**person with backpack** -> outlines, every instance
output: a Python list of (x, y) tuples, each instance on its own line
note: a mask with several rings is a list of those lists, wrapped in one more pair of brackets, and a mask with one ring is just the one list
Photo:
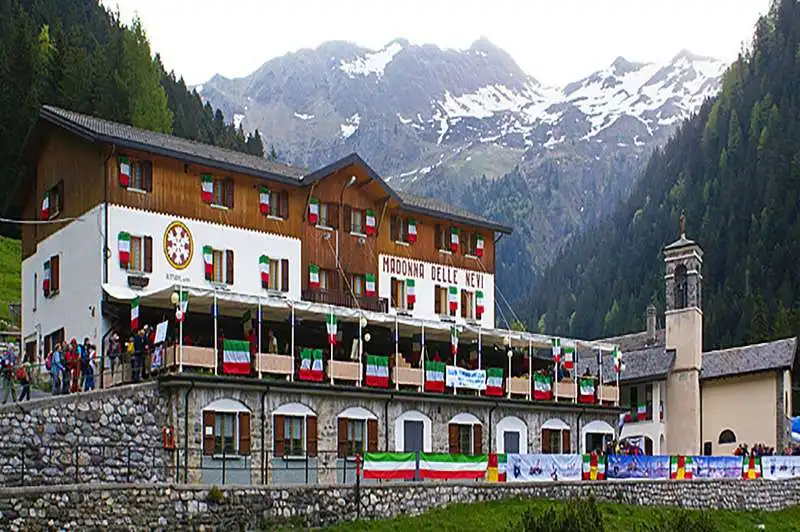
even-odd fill
[(93, 347), (90, 343), (89, 338), (85, 337), (83, 344), (79, 345), (77, 349), (79, 357), (79, 371), (80, 377), (79, 386), (79, 390), (87, 391), (89, 388), (85, 385), (90, 367), (90, 353)]
[(18, 399), (19, 403), (25, 400), (30, 400), (30, 392), (31, 370), (30, 363), (26, 361), (22, 361), (16, 371), (16, 377), (21, 385), (21, 390)]
[(51, 391), (52, 395), (58, 395), (61, 391), (61, 382), (60, 378), (62, 373), (61, 346), (60, 342), (56, 342), (51, 352), (47, 355), (45, 363), (46, 369), (50, 372), (51, 382)]
[(94, 390), (95, 386), (94, 382), (95, 378), (95, 361), (96, 355), (94, 346), (89, 343), (89, 339), (87, 337), (84, 342), (84, 349), (85, 357), (83, 354), (81, 359), (83, 380), (83, 390), (86, 391)]
[(66, 351), (66, 372), (64, 385), (65, 393), (75, 393), (78, 391), (79, 369), (79, 356), (77, 350), (78, 347), (76, 338), (72, 338)]
[(14, 386), (13, 363), (11, 353), (7, 351), (0, 360), (0, 382), (2, 383), (3, 395), (3, 403), (5, 406), (10, 396), (12, 402), (16, 402), (16, 391)]

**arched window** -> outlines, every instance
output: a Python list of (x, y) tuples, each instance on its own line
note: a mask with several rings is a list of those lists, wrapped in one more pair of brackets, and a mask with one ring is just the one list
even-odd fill
[(733, 431), (729, 430), (730, 429), (725, 429), (720, 433), (718, 441), (719, 444), (729, 444), (736, 443), (736, 437)]
[(687, 307), (688, 303), (688, 289), (687, 270), (685, 265), (678, 265), (675, 269), (674, 275), (675, 289), (674, 297), (675, 303), (675, 309), (681, 309)]

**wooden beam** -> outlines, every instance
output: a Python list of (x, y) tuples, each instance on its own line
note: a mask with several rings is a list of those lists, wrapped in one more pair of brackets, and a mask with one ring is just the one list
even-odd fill
[(314, 190), (316, 186), (317, 182), (313, 182), (310, 190), (308, 194), (302, 220), (306, 221), (311, 198), (312, 198)]
[(391, 196), (387, 196), (384, 200), (383, 206), (381, 211), (381, 215), (378, 223), (378, 227), (376, 229), (376, 234), (379, 234), (382, 227), (383, 222), (388, 205), (389, 202), (391, 198)]

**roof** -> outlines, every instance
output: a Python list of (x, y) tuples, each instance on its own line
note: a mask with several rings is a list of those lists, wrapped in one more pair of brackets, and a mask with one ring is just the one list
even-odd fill
[(686, 247), (693, 246), (697, 245), (695, 241), (687, 238), (685, 234), (681, 234), (680, 238), (674, 242), (668, 245), (664, 249), (665, 251), (678, 249)]
[(641, 350), (646, 348), (665, 345), (665, 329), (656, 329), (654, 337), (651, 337), (648, 331), (644, 331), (613, 337), (602, 339), (597, 341), (617, 345), (623, 353)]
[(41, 120), (54, 124), (91, 141), (108, 143), (124, 148), (144, 151), (226, 171), (242, 173), (297, 186), (307, 186), (341, 169), (353, 164), (363, 165), (370, 177), (380, 184), (400, 205), (403, 210), (446, 218), (458, 222), (480, 226), (502, 233), (510, 234), (512, 229), (460, 208), (435, 199), (418, 197), (397, 191), (388, 185), (364, 160), (355, 153), (349, 155), (311, 173), (303, 169), (268, 160), (262, 157), (239, 152), (170, 135), (146, 130), (88, 115), (74, 112), (51, 106), (44, 106), (40, 109), (39, 120), (30, 130), (22, 152), (29, 152), (38, 133)]
[[(671, 370), (675, 356), (674, 350), (667, 350), (661, 345), (633, 351), (622, 352), (622, 359), (624, 368), (620, 375), (620, 382), (626, 382), (646, 380), (657, 380), (666, 378)], [(592, 374), (596, 374), (598, 370), (596, 354), (589, 351), (579, 350), (578, 371), (581, 375), (587, 366)], [(613, 383), (616, 379), (614, 371), (613, 355), (604, 353), (602, 361), (603, 367), (603, 383)]]
[(793, 366), (797, 349), (797, 338), (793, 337), (775, 341), (703, 353), (701, 379), (710, 379), (778, 369), (787, 369)]

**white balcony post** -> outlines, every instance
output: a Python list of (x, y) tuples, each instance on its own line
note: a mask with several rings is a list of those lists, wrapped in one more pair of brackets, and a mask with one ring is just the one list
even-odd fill
[(219, 345), (218, 322), (218, 313), (217, 300), (216, 287), (213, 294), (213, 306), (214, 318), (213, 322), (214, 332), (214, 358), (215, 362), (214, 367), (214, 374), (218, 376), (219, 354)]
[(399, 379), (397, 378), (399, 375), (399, 327), (397, 315), (395, 314), (395, 349), (395, 366), (394, 364), (395, 372), (394, 378), (395, 380), (395, 386), (396, 390), (399, 390)]
[(294, 304), (290, 301), (291, 326), (290, 339), (290, 347), (291, 369), (290, 382), (294, 382), (295, 364), (295, 309)]
[(258, 346), (256, 352), (256, 362), (258, 370), (258, 378), (261, 379), (262, 377), (262, 367), (261, 362), (262, 358), (261, 354), (262, 338), (262, 305), (261, 298), (259, 295), (258, 300)]
[(534, 385), (533, 379), (532, 368), (532, 342), (533, 341), (529, 340), (528, 351), (529, 364), (528, 373), (529, 381), (527, 389), (527, 400), (532, 400), (532, 394), (531, 390)]

